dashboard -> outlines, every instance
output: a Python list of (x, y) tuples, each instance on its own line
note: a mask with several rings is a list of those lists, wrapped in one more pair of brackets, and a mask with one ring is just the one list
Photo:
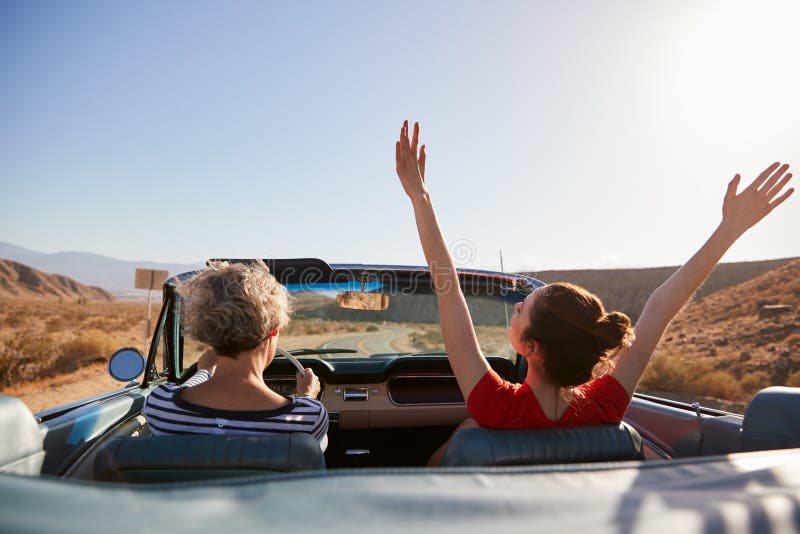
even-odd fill
[[(300, 358), (301, 364), (312, 369), (320, 379), (321, 391), (319, 398), (329, 412), (331, 426), (342, 430), (357, 429), (457, 425), (467, 416), (466, 406), (446, 356), (406, 356), (404, 357), (354, 358), (325, 360)], [(293, 394), (295, 387), (294, 367), (286, 360), (276, 359), (264, 373), (265, 383), (273, 390), (285, 395)], [(498, 357), (489, 357), (490, 366), (502, 377), (509, 380), (517, 380), (517, 371), (510, 360)]]

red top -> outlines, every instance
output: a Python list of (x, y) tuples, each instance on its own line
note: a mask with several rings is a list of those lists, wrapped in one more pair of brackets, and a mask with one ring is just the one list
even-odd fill
[(491, 428), (544, 428), (582, 426), (610, 423), (620, 423), (631, 399), (621, 384), (612, 376), (607, 374), (574, 388), (574, 396), (570, 405), (559, 420), (551, 420), (544, 414), (536, 397), (527, 384), (513, 384), (500, 378), (494, 370), (489, 370), (473, 389), (468, 398), (468, 411), (480, 426)]

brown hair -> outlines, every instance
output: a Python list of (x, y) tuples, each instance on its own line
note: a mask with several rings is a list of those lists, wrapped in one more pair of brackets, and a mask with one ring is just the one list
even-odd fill
[(208, 268), (181, 285), (178, 290), (184, 301), (184, 325), (188, 335), (211, 346), (219, 355), (234, 357), (243, 351), (255, 349), (269, 337), (270, 333), (288, 324), (293, 300), (286, 288), (277, 281), (262, 260), (249, 263), (210, 262)]
[(633, 336), (630, 319), (624, 314), (619, 312), (606, 313), (602, 303), (598, 297), (581, 287), (565, 283), (555, 283), (540, 289), (529, 312), (529, 326), (523, 334), (525, 340), (532, 340), (541, 345), (543, 356), (540, 366), (545, 379), (560, 387), (576, 386), (589, 381), (596, 366), (608, 367), (612, 358), (623, 348), (629, 346)]

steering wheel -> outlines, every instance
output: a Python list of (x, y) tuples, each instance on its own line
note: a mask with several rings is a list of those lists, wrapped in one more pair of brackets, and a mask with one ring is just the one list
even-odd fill
[[(301, 377), (305, 376), (304, 366), (297, 360), (297, 358), (287, 351), (279, 347), (276, 350), (276, 356), (284, 356), (294, 365), (297, 370), (297, 375)], [(183, 383), (197, 372), (197, 363), (195, 362), (182, 372), (178, 382)]]
[(305, 376), (304, 366), (290, 353), (282, 348), (278, 347), (276, 350), (276, 355), (280, 355), (285, 357), (297, 368), (297, 373), (301, 378)]

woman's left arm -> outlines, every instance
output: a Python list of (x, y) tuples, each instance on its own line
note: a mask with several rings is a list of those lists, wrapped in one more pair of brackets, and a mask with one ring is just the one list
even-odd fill
[(441, 231), (430, 196), (425, 185), (425, 168), (426, 154), (424, 144), (417, 155), (419, 124), (415, 123), (412, 139), (408, 134), (408, 121), (405, 121), (396, 144), (396, 170), (405, 191), (412, 203), (421, 244), (431, 273), (432, 281), (437, 298), (442, 334), (449, 360), (465, 401), (474, 387), (490, 369), (490, 365), (481, 352), (464, 295), (460, 288), (456, 268)]
[(730, 181), (723, 203), (723, 218), (716, 230), (697, 252), (650, 296), (635, 327), (635, 340), (628, 349), (619, 354), (612, 374), (632, 396), (664, 332), (673, 318), (686, 304), (725, 253), (744, 232), (759, 222), (793, 193), (794, 189), (784, 190), (792, 175), (787, 172), (789, 164), (781, 165), (777, 162), (763, 171), (749, 186), (737, 194), (740, 178), (738, 174)]

